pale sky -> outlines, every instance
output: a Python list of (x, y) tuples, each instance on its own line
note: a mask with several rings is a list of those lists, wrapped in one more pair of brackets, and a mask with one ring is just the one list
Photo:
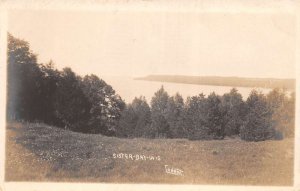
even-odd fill
[(295, 78), (295, 44), (296, 38), (295, 17), (288, 14), (281, 14), (267, 13), (263, 14), (197, 13), (153, 12), (121, 11), (117, 12), (111, 11), (86, 12), (80, 11), (47, 11), (9, 11), (8, 31), (16, 37), (23, 39), (29, 42), (32, 50), (38, 54), (39, 62), (48, 62), (51, 58), (59, 69), (68, 66), (81, 75), (93, 73), (100, 76), (142, 76), (154, 74), (218, 76), (263, 77), (286, 78)]

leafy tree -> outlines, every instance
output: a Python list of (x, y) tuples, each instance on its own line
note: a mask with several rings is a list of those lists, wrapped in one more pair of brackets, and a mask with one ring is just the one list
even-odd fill
[(83, 79), (81, 85), (81, 87), (85, 96), (87, 98), (90, 105), (89, 114), (90, 115), (87, 124), (89, 130), (88, 131), (92, 133), (107, 133), (108, 129), (107, 124), (108, 116), (106, 116), (107, 108), (107, 103), (105, 103), (105, 99), (106, 99), (104, 90), (107, 84), (102, 80), (100, 80), (97, 76), (93, 75), (85, 75)]
[(141, 97), (139, 98), (135, 98), (132, 103), (132, 104), (127, 105), (127, 106), (122, 113), (120, 121), (118, 130), (117, 131), (117, 135), (121, 137), (151, 137), (150, 135), (154, 133), (155, 132), (151, 132), (150, 126), (151, 122), (151, 113), (150, 108), (145, 99), (145, 97)]
[(282, 134), (282, 137), (287, 136), (293, 136), (294, 132), (294, 120), (295, 104), (293, 95), (291, 95), (289, 99), (287, 96), (285, 90), (276, 88), (271, 91), (267, 96), (267, 100), (269, 108), (272, 112), (273, 114), (271, 119), (275, 122), (274, 127), (278, 133)]
[(184, 101), (181, 95), (177, 93), (176, 95), (169, 98), (167, 105), (167, 112), (166, 117), (167, 121), (170, 126), (170, 134), (171, 134), (173, 138), (180, 138), (185, 137), (184, 117), (185, 115), (184, 105)]
[(86, 98), (87, 98), (90, 105), (89, 114), (89, 118), (87, 123), (88, 129), (89, 127), (89, 132), (94, 133), (101, 133), (107, 135), (115, 135), (116, 127), (122, 111), (124, 107), (124, 103), (121, 99), (109, 85), (104, 81), (100, 79), (95, 75), (86, 75), (83, 79), (81, 85), (83, 91)]
[(7, 62), (8, 62), (7, 72), (8, 76), (7, 83), (7, 115), (8, 119), (24, 119), (30, 121), (39, 120), (41, 116), (40, 115), (43, 109), (41, 106), (42, 99), (41, 101), (40, 90), (42, 77), (42, 73), (37, 62), (37, 58), (35, 54), (30, 50), (29, 43), (23, 40), (15, 38), (10, 34), (8, 34), (8, 58)]
[(106, 134), (107, 135), (111, 136), (115, 136), (116, 134), (116, 130), (118, 126), (119, 121), (121, 117), (121, 113), (124, 108), (125, 108), (125, 104), (124, 102), (119, 95), (115, 93), (115, 90), (109, 85), (108, 84), (105, 88), (106, 96), (105, 103), (104, 105), (106, 106), (104, 112), (105, 110), (105, 116), (107, 116), (106, 125), (107, 123), (108, 130)]
[(49, 124), (57, 125), (61, 125), (61, 121), (59, 120), (55, 114), (55, 109), (54, 104), (55, 100), (55, 96), (60, 78), (60, 72), (56, 69), (54, 68), (54, 64), (52, 60), (48, 63), (40, 66), (40, 68), (43, 73), (42, 86), (40, 87), (42, 103), (43, 110), (41, 114), (41, 120)]
[(285, 128), (284, 132), (286, 137), (294, 137), (295, 135), (295, 108), (296, 96), (295, 92), (292, 92), (289, 97), (286, 104), (285, 105), (286, 121), (287, 122)]
[(224, 117), (225, 135), (228, 136), (239, 135), (240, 131), (240, 127), (242, 126), (244, 120), (245, 114), (245, 104), (240, 93), (238, 93), (237, 89), (233, 88), (230, 92), (223, 95), (222, 100), (222, 105), (224, 112)]
[(61, 74), (60, 79), (58, 83), (57, 90), (55, 93), (55, 98), (54, 102), (55, 114), (57, 118), (61, 121), (66, 129), (69, 129), (74, 131), (87, 132), (85, 126), (87, 123), (89, 116), (90, 104), (88, 100), (85, 96), (83, 90), (81, 89), (80, 82), (81, 79), (69, 68), (64, 68)]
[(151, 128), (155, 131), (155, 135), (151, 135), (153, 136), (158, 137), (171, 137), (170, 127), (166, 118), (167, 112), (167, 107), (169, 96), (167, 92), (165, 91), (163, 85), (154, 95), (154, 96), (151, 101), (151, 121), (152, 119)]
[(240, 132), (241, 139), (248, 141), (262, 141), (273, 138), (275, 133), (274, 126), (272, 119), (272, 112), (268, 106), (267, 100), (265, 96), (261, 93), (259, 93), (255, 90), (253, 90), (248, 98), (246, 102), (247, 110), (248, 111), (244, 122)]

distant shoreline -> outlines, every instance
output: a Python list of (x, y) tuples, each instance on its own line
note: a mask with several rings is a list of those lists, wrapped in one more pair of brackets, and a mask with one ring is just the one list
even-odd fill
[(209, 76), (191, 76), (171, 75), (149, 75), (144, 77), (134, 78), (134, 80), (152, 81), (165, 82), (175, 83), (188, 84), (205, 85), (222, 86), (241, 87), (264, 88), (282, 88), (288, 90), (295, 90), (295, 79), (287, 79), (265, 78), (254, 78), (232, 77)]

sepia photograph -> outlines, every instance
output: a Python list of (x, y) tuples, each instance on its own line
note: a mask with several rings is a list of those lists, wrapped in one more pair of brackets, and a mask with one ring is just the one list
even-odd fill
[[(166, 10), (144, 7), (140, 9), (136, 8), (66, 9), (7, 9), (5, 30), (0, 33), (5, 40), (1, 47), (5, 47), (6, 63), (2, 63), (6, 70), (5, 91), (5, 126), (4, 182), (67, 183), (143, 184), (156, 185), (192, 185), (286, 187), (294, 187), (295, 183), (295, 159), (296, 114), (297, 44), (297, 15), (292, 11), (235, 11), (231, 12), (186, 10), (174, 6)], [(151, 1), (143, 2), (151, 7)]]

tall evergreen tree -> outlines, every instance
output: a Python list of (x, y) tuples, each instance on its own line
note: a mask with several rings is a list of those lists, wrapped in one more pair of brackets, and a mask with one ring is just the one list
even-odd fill
[(146, 101), (145, 97), (141, 97), (139, 98), (135, 98), (132, 103), (132, 105), (133, 109), (137, 116), (137, 120), (135, 128), (134, 135), (136, 137), (148, 137), (148, 134), (153, 134), (153, 131), (152, 133), (150, 128), (151, 122), (151, 113), (150, 108), (147, 102)]
[(169, 97), (168, 93), (165, 91), (163, 85), (154, 95), (154, 96), (151, 101), (151, 121), (152, 119), (151, 128), (155, 133), (154, 137), (171, 137), (170, 127), (166, 118), (167, 112), (167, 105)]
[(261, 93), (259, 93), (255, 90), (253, 90), (248, 98), (246, 102), (247, 110), (247, 114), (244, 122), (240, 132), (241, 139), (248, 141), (261, 141), (273, 138), (275, 134), (274, 125), (272, 118), (272, 112), (268, 106), (267, 100), (265, 96)]
[(186, 130), (188, 138), (193, 140), (206, 139), (211, 139), (210, 134), (209, 136), (210, 131), (210, 127), (208, 126), (207, 99), (203, 93), (202, 93), (197, 96), (189, 97), (188, 98), (186, 104), (186, 112), (184, 126)]
[(178, 92), (176, 95), (169, 98), (167, 106), (167, 111), (166, 118), (170, 127), (170, 132), (173, 138), (181, 138), (185, 137), (184, 117), (185, 113), (184, 108), (184, 101), (182, 97)]
[(222, 100), (222, 105), (224, 113), (224, 117), (225, 135), (228, 136), (239, 135), (240, 129), (243, 123), (245, 115), (245, 104), (240, 93), (238, 93), (237, 89), (233, 88), (230, 92), (223, 95)]
[(207, 122), (208, 122), (207, 125), (209, 128), (209, 135), (210, 135), (215, 139), (223, 139), (225, 135), (224, 116), (224, 111), (222, 107), (221, 101), (221, 97), (217, 95), (213, 92), (207, 98)]

